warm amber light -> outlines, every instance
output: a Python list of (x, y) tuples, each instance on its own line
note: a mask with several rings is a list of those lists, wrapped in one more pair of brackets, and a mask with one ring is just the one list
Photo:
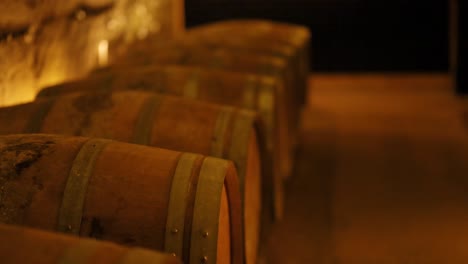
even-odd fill
[[(184, 16), (172, 10), (172, 2), (181, 0), (146, 0), (124, 1), (83, 1), (87, 2), (98, 2), (95, 6), (86, 4), (75, 6), (64, 4), (57, 7), (47, 1), (31, 8), (38, 16), (31, 25), (25, 24), (24, 32), (18, 35), (16, 31), (5, 31), (3, 39), (0, 44), (0, 107), (33, 101), (38, 89), (66, 81), (84, 77), (94, 68), (107, 66), (116, 55), (125, 51), (132, 42), (156, 33), (173, 35), (172, 32), (165, 32), (160, 29), (171, 29), (175, 19), (171, 17), (173, 13), (177, 13), (177, 17)], [(111, 9), (107, 3), (115, 2)], [(40, 20), (47, 17), (47, 21)]]
[(14, 85), (15, 89), (11, 89), (10, 86), (6, 87), (0, 84), (0, 107), (5, 107), (17, 104), (30, 102), (30, 101), (34, 100), (35, 94), (35, 84), (33, 79), (27, 76), (23, 76), (26, 78), (17, 81), (13, 83), (9, 83), (9, 85)]
[(101, 40), (98, 45), (98, 65), (101, 67), (105, 66), (108, 64), (109, 58), (108, 59), (109, 44), (107, 40)]

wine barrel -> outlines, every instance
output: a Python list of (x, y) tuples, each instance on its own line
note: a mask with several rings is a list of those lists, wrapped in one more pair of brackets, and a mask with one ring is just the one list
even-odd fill
[(239, 189), (235, 167), (232, 162), (198, 155), (123, 143), (101, 139), (44, 135), (12, 135), (0, 137), (0, 193), (0, 222), (48, 230), (56, 230), (64, 233), (112, 241), (125, 245), (161, 250), (181, 257), (185, 263), (198, 263), (202, 260), (213, 261), (217, 263), (242, 263), (242, 227)]
[(284, 43), (298, 50), (305, 49), (303, 50), (310, 49), (308, 45), (311, 39), (311, 33), (309, 29), (300, 25), (282, 22), (259, 19), (234, 19), (230, 20), (225, 20), (201, 25), (190, 28), (189, 32), (200, 34), (206, 34), (210, 35), (215, 34), (219, 34), (230, 35), (234, 37), (258, 39), (267, 39), (271, 40), (275, 43)]
[(287, 143), (287, 133), (283, 124), (287, 123), (286, 108), (277, 97), (275, 92), (281, 84), (276, 79), (258, 75), (229, 72), (220, 70), (195, 67), (168, 65), (170, 66), (153, 66), (134, 68), (107, 68), (94, 73), (85, 79), (68, 82), (45, 88), (38, 93), (37, 98), (62, 95), (75, 92), (96, 91), (135, 90), (176, 95), (213, 103), (248, 109), (258, 112), (264, 125), (267, 148), (273, 164), (278, 164), (278, 169), (269, 166), (274, 173), (279, 173), (285, 177), (291, 172), (293, 163)]
[(262, 38), (257, 35), (247, 35), (241, 32), (242, 33), (227, 34), (223, 31), (216, 33), (206, 32), (201, 29), (196, 28), (192, 30), (189, 30), (183, 38), (211, 48), (225, 48), (231, 50), (238, 50), (250, 52), (253, 54), (260, 54), (273, 56), (284, 60), (293, 73), (292, 86), (295, 90), (287, 92), (293, 92), (296, 99), (295, 105), (293, 106), (300, 110), (304, 104), (305, 100), (304, 101), (305, 94), (302, 94), (306, 81), (307, 75), (304, 75), (302, 58), (300, 52), (287, 43), (277, 41), (266, 36)]
[(182, 262), (176, 257), (144, 249), (136, 248), (129, 248), (106, 242), (100, 242), (90, 239), (79, 239), (74, 237), (22, 227), (0, 224), (0, 256), (3, 264), (33, 263), (38, 264), (51, 264), (74, 263), (84, 264), (88, 263), (117, 264), (139, 264), (143, 263), (154, 264), (181, 264)]
[(139, 144), (195, 153), (233, 160), (238, 170), (244, 209), (245, 234), (248, 245), (246, 253), (255, 258), (258, 245), (261, 218), (262, 198), (262, 183), (264, 180), (264, 190), (270, 199), (264, 200), (266, 207), (282, 208), (282, 204), (274, 205), (283, 201), (277, 197), (282, 189), (274, 186), (279, 182), (273, 180), (267, 170), (262, 173), (261, 161), (268, 156), (261, 138), (258, 137), (256, 115), (252, 112), (229, 107), (218, 106), (182, 98), (132, 91), (123, 91), (112, 93), (79, 93), (41, 100), (28, 104), (0, 109), (0, 134), (25, 133), (40, 133), (74, 135), (105, 138)]
[[(262, 20), (245, 20), (230, 20), (207, 24), (195, 27), (190, 30), (190, 35), (197, 36), (200, 42), (224, 42), (225, 45), (234, 46), (228, 42), (235, 42), (238, 47), (240, 42), (245, 42), (249, 49), (254, 46), (256, 50), (262, 49), (270, 53), (274, 51), (276, 55), (281, 54), (275, 45), (286, 45), (292, 49), (294, 55), (289, 56), (296, 70), (296, 74), (291, 87), (295, 88), (290, 91), (295, 99), (292, 105), (293, 119), (301, 114), (301, 106), (305, 105), (308, 95), (309, 86), (308, 81), (310, 68), (309, 64), (310, 56), (309, 50), (311, 38), (311, 33), (307, 28), (299, 25)], [(297, 145), (296, 136), (291, 139), (293, 145)], [(295, 119), (296, 124), (300, 119)], [(283, 56), (287, 54), (283, 51)]]
[[(117, 59), (116, 64), (138, 63), (149, 64), (159, 63), (160, 64), (177, 64), (199, 66), (207, 68), (215, 68), (238, 72), (260, 74), (280, 79), (285, 84), (277, 88), (282, 88), (278, 93), (278, 97), (282, 99), (286, 107), (288, 115), (289, 135), (293, 148), (295, 143), (297, 134), (297, 129), (302, 103), (299, 103), (297, 98), (298, 74), (287, 59), (270, 54), (260, 53), (256, 53), (247, 48), (241, 49), (234, 49), (226, 45), (207, 46), (203, 43), (209, 39), (202, 37), (198, 38), (185, 36), (186, 37), (176, 39), (162, 43), (148, 39), (136, 43), (127, 56), (122, 59)], [(187, 53), (180, 53), (174, 57), (163, 54), (172, 49), (181, 50)]]
[(265, 49), (272, 49), (266, 46), (282, 44), (291, 47), (294, 51), (294, 57), (298, 66), (301, 84), (299, 88), (298, 98), (302, 104), (305, 104), (307, 97), (308, 83), (307, 83), (310, 67), (309, 65), (310, 53), (311, 32), (306, 27), (298, 25), (267, 20), (243, 19), (227, 20), (198, 26), (194, 27), (189, 30), (190, 34), (198, 35), (201, 37), (210, 38), (210, 36), (224, 36), (233, 39), (241, 39), (244, 41), (248, 40), (253, 46), (257, 42), (265, 43)]
[[(291, 70), (283, 60), (272, 56), (256, 54), (254, 55), (247, 52), (234, 52), (228, 49), (212, 49), (178, 39), (160, 44), (148, 42), (143, 42), (134, 45), (130, 52), (124, 56), (116, 60), (113, 67), (126, 68), (161, 64), (166, 65), (181, 65), (196, 66), (213, 69), (218, 69), (251, 74), (263, 75), (280, 80), (282, 83), (276, 93), (278, 100), (282, 100), (281, 104), (285, 106), (288, 116), (286, 125), (282, 128), (287, 134), (287, 145), (289, 146), (288, 155), (290, 155), (292, 161), (295, 152), (298, 130), (299, 114), (296, 102), (294, 100), (293, 85), (294, 76)], [(287, 179), (290, 176), (292, 171), (292, 165), (284, 174)]]

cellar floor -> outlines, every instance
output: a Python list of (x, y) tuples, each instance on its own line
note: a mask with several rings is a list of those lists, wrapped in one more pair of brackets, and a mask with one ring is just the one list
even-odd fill
[(452, 93), (450, 78), (443, 74), (421, 75), (383, 74), (315, 74), (311, 80), (309, 104), (304, 111), (300, 147), (298, 151), (295, 175), (288, 183), (285, 218), (283, 222), (277, 225), (266, 245), (268, 263), (330, 263), (337, 264), (438, 263), (463, 264), (468, 263), (468, 127), (464, 122), (463, 108), (468, 110)]

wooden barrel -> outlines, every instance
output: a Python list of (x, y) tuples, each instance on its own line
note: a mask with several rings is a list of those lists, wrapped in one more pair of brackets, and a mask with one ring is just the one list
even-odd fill
[(242, 227), (239, 189), (235, 167), (231, 162), (199, 155), (135, 145), (100, 139), (43, 135), (12, 135), (0, 137), (0, 188), (1, 192), (0, 209), (0, 223), (17, 224), (45, 230), (55, 230), (70, 234), (112, 241), (126, 245), (161, 250), (181, 257), (185, 263), (199, 263), (204, 259), (218, 263), (242, 263)]
[[(307, 92), (309, 88), (308, 80), (310, 68), (309, 63), (310, 57), (309, 53), (311, 37), (310, 31), (305, 27), (298, 25), (262, 20), (251, 20), (245, 19), (243, 20), (230, 20), (213, 23), (195, 27), (190, 30), (190, 35), (194, 35), (204, 42), (211, 41), (211, 39), (223, 37), (226, 40), (220, 40), (226, 42), (247, 42), (249, 47), (254, 46), (261, 46), (255, 50), (259, 50), (263, 46), (265, 46), (264, 50), (268, 50), (271, 54), (272, 49), (278, 54), (278, 48), (271, 48), (272, 45), (285, 45), (291, 48), (294, 54), (290, 57), (296, 67), (297, 73), (293, 87), (294, 98), (293, 111), (300, 114), (301, 110), (301, 106), (305, 104), (308, 96)], [(292, 144), (297, 145), (296, 137), (292, 137)]]
[(130, 48), (128, 53), (123, 56), (116, 59), (113, 65), (128, 67), (128, 65), (145, 65), (164, 64), (198, 66), (208, 68), (225, 70), (252, 74), (265, 75), (270, 77), (277, 78), (283, 82), (282, 89), (278, 91), (279, 97), (283, 100), (290, 114), (289, 119), (291, 128), (297, 127), (297, 107), (295, 107), (294, 94), (292, 91), (297, 90), (294, 88), (295, 82), (294, 69), (289, 67), (287, 61), (271, 55), (261, 54), (257, 54), (244, 50), (234, 50), (218, 46), (217, 48), (203, 46), (200, 42), (187, 38), (181, 38), (161, 43), (150, 39), (137, 42)]
[(212, 38), (209, 36), (224, 36), (233, 39), (240, 39), (244, 41), (248, 41), (249, 45), (253, 45), (257, 46), (259, 41), (261, 46), (264, 46), (260, 43), (265, 43), (265, 49), (273, 49), (267, 46), (276, 45), (286, 45), (293, 49), (293, 59), (298, 66), (301, 85), (299, 87), (298, 99), (303, 105), (306, 101), (308, 86), (307, 81), (309, 73), (309, 53), (311, 38), (311, 32), (304, 26), (265, 20), (243, 19), (237, 20), (229, 20), (202, 25), (190, 29), (188, 33), (198, 35), (207, 38)]
[(154, 264), (181, 264), (182, 262), (176, 257), (148, 250), (137, 248), (128, 248), (105, 242), (100, 242), (90, 239), (80, 239), (70, 236), (36, 230), (22, 227), (0, 224), (0, 249), (1, 263), (6, 264), (31, 263), (40, 264), (53, 264), (72, 263), (85, 264), (89, 263), (116, 264), (139, 264), (143, 263)]
[(261, 38), (266, 38), (290, 45), (297, 49), (308, 49), (307, 44), (311, 38), (311, 33), (308, 28), (300, 25), (282, 22), (260, 19), (232, 19), (230, 20), (226, 20), (205, 24), (190, 28), (190, 32), (214, 34), (212, 33), (219, 34), (224, 32), (226, 34), (237, 34), (232, 36), (240, 37)]
[[(186, 41), (176, 40), (157, 45), (147, 42), (136, 44), (126, 56), (116, 60), (114, 67), (126, 68), (162, 64), (197, 66), (207, 68), (218, 69), (251, 74), (264, 75), (272, 78), (276, 78), (282, 82), (280, 89), (276, 92), (278, 100), (282, 100), (281, 104), (285, 106), (288, 115), (287, 122), (282, 129), (287, 133), (287, 145), (289, 146), (288, 155), (293, 158), (295, 152), (299, 115), (293, 93), (287, 91), (293, 91), (293, 82), (294, 78), (293, 73), (287, 66), (286, 62), (273, 56), (254, 54), (246, 52), (234, 52), (228, 49), (212, 49), (191, 43)], [(291, 174), (292, 166), (289, 166), (289, 170), (284, 172), (287, 179)]]
[[(218, 106), (182, 98), (132, 91), (123, 91), (112, 93), (79, 93), (37, 101), (33, 103), (0, 109), (0, 134), (25, 133), (40, 133), (74, 135), (107, 138), (127, 142), (195, 153), (233, 160), (238, 170), (244, 207), (245, 236), (249, 246), (246, 253), (255, 258), (258, 246), (262, 200), (262, 190), (271, 198), (264, 201), (266, 207), (273, 207), (274, 202), (282, 202), (277, 196), (282, 195), (274, 185), (280, 183), (269, 178), (273, 175), (262, 172), (261, 162), (265, 158), (267, 153), (257, 132), (256, 115), (252, 112), (229, 107)], [(276, 207), (282, 208), (282, 203)]]
[(230, 50), (240, 50), (250, 52), (253, 54), (260, 54), (273, 56), (284, 60), (293, 73), (292, 86), (295, 90), (287, 92), (293, 92), (296, 99), (294, 107), (299, 108), (296, 111), (300, 110), (305, 102), (304, 98), (305, 94), (302, 94), (304, 87), (302, 86), (306, 83), (304, 77), (308, 76), (303, 74), (303, 59), (299, 51), (287, 43), (277, 41), (266, 36), (262, 38), (257, 35), (249, 35), (242, 33), (227, 34), (223, 31), (216, 33), (206, 32), (201, 29), (196, 28), (188, 31), (184, 38), (189, 40), (211, 48), (226, 48)]
[(143, 90), (149, 92), (169, 94), (220, 104), (243, 108), (258, 112), (264, 125), (267, 149), (272, 159), (271, 169), (273, 173), (280, 173), (285, 177), (291, 172), (293, 163), (287, 143), (287, 132), (284, 125), (287, 121), (287, 116), (285, 107), (275, 94), (281, 83), (275, 79), (260, 75), (247, 74), (195, 67), (179, 66), (150, 66), (137, 68), (108, 68), (95, 73), (82, 80), (73, 81), (46, 88), (40, 91), (37, 97), (56, 96), (74, 92), (85, 91)]
[[(155, 62), (162, 63), (192, 65), (213, 68), (219, 68), (225, 70), (266, 75), (283, 80), (284, 84), (281, 88), (279, 95), (286, 107), (288, 115), (289, 129), (289, 133), (291, 142), (296, 141), (297, 130), (302, 104), (298, 99), (297, 92), (301, 83), (299, 73), (286, 56), (278, 56), (278, 53), (288, 53), (282, 47), (270, 48), (270, 52), (265, 52), (259, 53), (254, 50), (262, 49), (258, 40), (254, 42), (259, 46), (255, 49), (253, 44), (249, 43), (232, 43), (231, 38), (217, 39), (194, 35), (187, 35), (187, 36), (162, 43), (148, 39), (135, 44), (135, 48), (131, 49), (129, 55), (121, 60), (123, 64), (134, 61), (143, 61), (151, 64)], [(177, 56), (171, 60), (165, 55), (160, 54), (172, 49), (178, 49), (188, 51), (181, 58)], [(156, 54), (154, 61), (152, 55), (148, 57), (147, 54)], [(137, 58), (144, 56), (143, 60)], [(243, 41), (240, 39), (235, 41), (238, 42)], [(118, 59), (116, 63), (121, 63)]]

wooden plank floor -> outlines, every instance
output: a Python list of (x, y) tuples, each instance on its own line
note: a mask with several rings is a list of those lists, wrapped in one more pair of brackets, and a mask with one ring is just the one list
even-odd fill
[(311, 81), (311, 95), (308, 108), (304, 111), (301, 138), (301, 146), (298, 152), (295, 176), (287, 187), (286, 215), (285, 221), (276, 226), (267, 244), (268, 263), (327, 263), (340, 264), (435, 263), (468, 263), (468, 130), (464, 123), (462, 102), (452, 95), (450, 78), (444, 74), (426, 75), (335, 75), (315, 75)]

